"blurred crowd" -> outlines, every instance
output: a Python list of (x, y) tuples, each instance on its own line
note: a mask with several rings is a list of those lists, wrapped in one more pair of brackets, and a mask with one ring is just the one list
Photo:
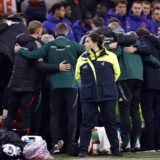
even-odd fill
[[(122, 156), (121, 152), (154, 151), (160, 150), (160, 50), (160, 0), (148, 1), (146, 0), (142, 1), (112, 0), (108, 1), (102, 0), (68, 0), (64, 1), (58, 0), (2, 0), (0, 3), (0, 113), (1, 127), (11, 130), (16, 128), (26, 134), (36, 135), (40, 135), (47, 141), (48, 146), (53, 154), (59, 152), (62, 147), (64, 151), (71, 155), (78, 155), (82, 157), (88, 156), (88, 148), (92, 132), (93, 126), (104, 126), (111, 146), (110, 153), (115, 156)], [(122, 138), (122, 144), (117, 136), (117, 130)], [(79, 136), (80, 138), (80, 147), (77, 147)], [(64, 144), (60, 140), (63, 139)]]

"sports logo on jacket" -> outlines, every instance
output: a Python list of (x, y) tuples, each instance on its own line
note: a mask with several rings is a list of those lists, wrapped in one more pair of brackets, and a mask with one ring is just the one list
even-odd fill
[(105, 64), (105, 62), (104, 62), (101, 63), (103, 67)]
[(57, 51), (64, 51), (72, 46), (68, 45), (64, 46), (66, 47), (59, 47), (55, 45), (50, 47), (54, 49)]
[(85, 65), (81, 68), (83, 69), (87, 69), (88, 67), (89, 66)]

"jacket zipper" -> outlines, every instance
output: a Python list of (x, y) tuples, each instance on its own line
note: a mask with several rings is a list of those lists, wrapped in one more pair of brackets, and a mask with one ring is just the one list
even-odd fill
[[(99, 90), (98, 85), (97, 74), (96, 67), (93, 68), (95, 68), (96, 78), (95, 76), (96, 87), (98, 99), (98, 103), (100, 101)], [(95, 62), (97, 62), (97, 58), (95, 53)]]
[[(95, 74), (93, 73), (95, 78), (96, 90), (97, 91), (97, 96), (98, 96), (98, 102), (100, 101), (100, 96), (99, 96), (99, 88), (98, 88), (97, 73), (96, 72), (95, 66), (94, 63), (92, 62), (91, 58), (88, 58), (89, 62), (93, 65), (95, 72)], [(97, 58), (95, 54), (95, 61), (97, 61)], [(92, 68), (92, 67), (91, 68)], [(94, 71), (93, 71), (94, 72)]]
[(98, 99), (98, 103), (100, 100), (99, 93), (98, 82), (96, 78), (96, 86)]

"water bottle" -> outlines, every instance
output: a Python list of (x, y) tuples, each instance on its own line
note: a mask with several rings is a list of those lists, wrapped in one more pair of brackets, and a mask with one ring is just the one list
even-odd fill
[(92, 155), (95, 156), (99, 154), (99, 139), (97, 131), (97, 129), (93, 129), (92, 132)]

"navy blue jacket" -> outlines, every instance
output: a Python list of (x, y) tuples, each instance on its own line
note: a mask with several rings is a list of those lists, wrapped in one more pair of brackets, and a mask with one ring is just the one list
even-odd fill
[(81, 20), (78, 20), (74, 23), (73, 28), (73, 29), (76, 41), (79, 42), (80, 42), (81, 39), (89, 30), (90, 32), (91, 28), (90, 26), (86, 26)]
[[(144, 88), (147, 89), (156, 90), (160, 90), (160, 71), (156, 68), (153, 67), (147, 63), (144, 63)], [(147, 48), (151, 55), (152, 55), (158, 59), (160, 60), (160, 52), (159, 54), (160, 46), (160, 40), (157, 38), (153, 36), (144, 36), (140, 38), (140, 42), (145, 43), (145, 48)], [(142, 48), (141, 50), (143, 51), (144, 49)], [(142, 55), (143, 57), (143, 52)], [(140, 51), (139, 53), (141, 53)]]
[(82, 102), (94, 102), (111, 101), (116, 101), (118, 94), (115, 80), (119, 77), (120, 73), (120, 70), (117, 58), (114, 53), (107, 51), (103, 49), (97, 52), (91, 51), (86, 52), (79, 58), (77, 63), (75, 77), (78, 82), (79, 80), (81, 84), (80, 93), (80, 97)]
[(153, 29), (152, 33), (155, 35), (158, 35), (158, 33), (160, 30), (160, 23), (157, 24), (153, 19), (151, 20), (150, 21)]
[(46, 11), (47, 13), (45, 3), (46, 2), (42, 1), (40, 2), (35, 2), (37, 3), (37, 7), (35, 6), (30, 2), (29, 3), (27, 10), (25, 12), (27, 16), (29, 21), (36, 20), (43, 22), (46, 18)]
[(149, 30), (151, 32), (153, 32), (153, 29), (149, 20), (145, 18), (144, 14), (142, 12), (141, 16), (134, 16), (132, 12), (133, 11), (130, 11), (128, 17), (126, 19), (126, 26), (125, 30), (126, 32), (135, 31), (140, 28), (145, 28)]
[(111, 8), (108, 13), (108, 15), (110, 18), (114, 18), (112, 17), (119, 19), (119, 21), (121, 22), (121, 26), (124, 30), (125, 28), (126, 20), (126, 16), (125, 15), (115, 14), (115, 10), (112, 8)]
[(50, 12), (49, 14), (46, 21), (43, 23), (43, 27), (46, 28), (49, 34), (53, 34), (53, 35), (55, 34), (56, 26), (58, 23), (63, 23), (67, 25), (69, 31), (68, 38), (71, 40), (75, 41), (75, 39), (71, 24), (71, 22), (66, 18), (58, 19), (54, 18), (52, 14)]
[(28, 33), (27, 27), (20, 23), (11, 25), (12, 26), (8, 26), (8, 24), (7, 23), (3, 23), (1, 24), (0, 25), (0, 54), (3, 54), (5, 56), (13, 63), (14, 55), (13, 53), (16, 42), (16, 36), (22, 33)]

